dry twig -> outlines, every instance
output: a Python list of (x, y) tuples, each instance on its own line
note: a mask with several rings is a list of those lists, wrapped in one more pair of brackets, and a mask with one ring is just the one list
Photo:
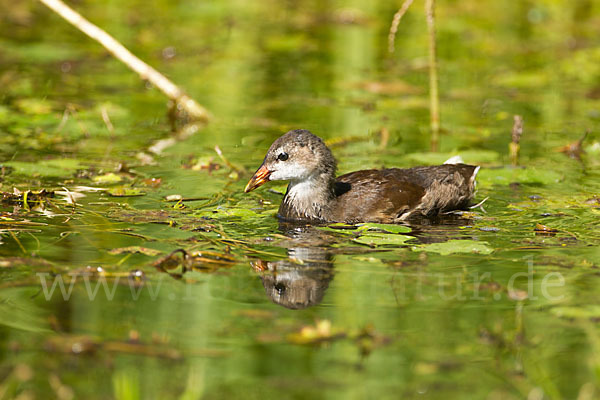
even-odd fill
[(412, 4), (413, 0), (405, 0), (400, 9), (394, 15), (388, 36), (388, 51), (393, 54), (395, 47), (395, 38), (400, 20), (407, 11), (411, 4)]
[(133, 54), (120, 43), (106, 32), (90, 22), (67, 5), (60, 0), (38, 0), (54, 11), (78, 29), (101, 44), (112, 54), (133, 70), (139, 74), (142, 79), (147, 80), (160, 90), (180, 107), (184, 109), (192, 118), (202, 121), (207, 121), (209, 117), (208, 111), (186, 94), (177, 86), (156, 70), (141, 60)]
[[(430, 110), (431, 144), (431, 151), (438, 152), (439, 144), (440, 122), (440, 113), (437, 66), (436, 47), (435, 18), (435, 0), (425, 0), (425, 9), (428, 31), (428, 50), (429, 72)], [(395, 37), (398, 29), (399, 22), (414, 0), (405, 0), (401, 7), (394, 15), (388, 36), (388, 50), (390, 53), (394, 52)]]
[(426, 12), (428, 31), (429, 46), (428, 47), (429, 51), (428, 55), (429, 63), (429, 78), (430, 100), (430, 114), (431, 136), (431, 150), (435, 152), (438, 151), (439, 143), (440, 120), (439, 107), (438, 77), (437, 70), (436, 44), (435, 23), (435, 0), (426, 0), (425, 8)]
[(511, 142), (509, 145), (509, 153), (512, 165), (517, 165), (519, 156), (520, 146), (520, 141), (523, 131), (523, 118), (519, 115), (514, 115), (514, 125), (513, 123)]

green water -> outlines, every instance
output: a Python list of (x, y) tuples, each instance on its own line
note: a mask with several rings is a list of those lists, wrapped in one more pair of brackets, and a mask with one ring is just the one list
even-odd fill
[[(27, 205), (6, 195), (0, 207), (0, 398), (119, 399), (274, 398), (591, 399), (600, 397), (600, 232), (600, 141), (600, 4), (592, 1), (438, 2), (438, 43), (442, 122), (441, 154), (429, 154), (426, 29), (422, 3), (416, 1), (400, 24), (394, 54), (387, 53), (387, 30), (398, 5), (384, 1), (154, 1), (82, 1), (72, 5), (180, 85), (213, 113), (211, 123), (156, 155), (149, 150), (158, 141), (172, 136), (164, 97), (39, 3), (0, 1), (0, 191), (63, 191), (49, 198), (28, 194)], [(332, 142), (341, 173), (357, 169), (439, 163), (458, 153), (468, 162), (481, 165), (476, 201), (490, 198), (472, 213), (413, 224), (409, 233), (370, 229), (327, 229), (279, 224), (275, 215), (285, 183), (270, 183), (247, 195), (242, 190), (272, 141), (288, 129), (306, 128)], [(519, 168), (509, 167), (508, 146), (514, 113), (525, 120)], [(580, 139), (588, 131), (579, 160), (556, 150)], [(169, 195), (182, 195), (184, 202), (165, 201)], [(534, 231), (538, 223), (557, 232)], [(389, 140), (382, 144), (381, 129), (389, 131)], [(227, 163), (214, 150), (218, 144)]]

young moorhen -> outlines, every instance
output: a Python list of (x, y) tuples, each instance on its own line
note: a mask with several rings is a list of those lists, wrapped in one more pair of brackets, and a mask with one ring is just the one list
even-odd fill
[(249, 192), (271, 180), (290, 180), (288, 187), (279, 209), (279, 218), (293, 221), (357, 223), (362, 222), (396, 223), (415, 216), (434, 216), (441, 212), (465, 208), (474, 196), (475, 178), (480, 167), (463, 164), (452, 164), (404, 169), (395, 168), (376, 170), (362, 170), (335, 177), (336, 162), (330, 150), (321, 139), (307, 130), (292, 130), (277, 139), (270, 147), (262, 164), (247, 184), (244, 192)]

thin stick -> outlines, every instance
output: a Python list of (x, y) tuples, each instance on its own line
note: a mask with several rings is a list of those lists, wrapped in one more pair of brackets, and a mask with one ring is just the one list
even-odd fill
[(160, 90), (168, 97), (181, 107), (193, 118), (203, 121), (207, 121), (209, 117), (207, 110), (205, 109), (164, 76), (134, 55), (115, 39), (103, 30), (91, 23), (60, 0), (39, 0), (81, 31), (104, 46), (113, 55), (124, 63), (130, 68), (139, 74), (141, 78), (150, 82)]
[(400, 9), (394, 15), (388, 36), (388, 52), (393, 53), (395, 49), (395, 38), (400, 20), (407, 11), (410, 6), (413, 2), (413, 0), (405, 0)]
[(105, 124), (111, 136), (111, 140), (114, 140), (114, 134), (115, 132), (114, 127), (111, 121), (107, 111), (106, 107), (102, 107), (101, 110), (101, 114), (103, 121)]
[(429, 76), (430, 98), (430, 113), (431, 135), (431, 150), (434, 152), (438, 151), (439, 145), (440, 117), (439, 110), (439, 102), (438, 79), (437, 69), (436, 46), (435, 19), (435, 15), (434, 11), (435, 7), (435, 0), (426, 0), (425, 7), (428, 30), (429, 48)]
[(514, 166), (518, 165), (520, 148), (520, 141), (523, 131), (523, 118), (519, 115), (514, 115), (514, 121), (512, 130), (511, 141), (509, 145), (509, 154), (512, 165)]

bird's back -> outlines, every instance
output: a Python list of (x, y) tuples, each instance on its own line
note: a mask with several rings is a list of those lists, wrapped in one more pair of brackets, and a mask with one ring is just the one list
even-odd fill
[(378, 170), (366, 170), (349, 173), (336, 178), (336, 197), (329, 212), (331, 220), (353, 223), (366, 221), (388, 223), (398, 222), (417, 215), (432, 216), (448, 210), (465, 208), (474, 196), (475, 178), (479, 167), (463, 164), (449, 164), (445, 165), (404, 169), (395, 168)]

